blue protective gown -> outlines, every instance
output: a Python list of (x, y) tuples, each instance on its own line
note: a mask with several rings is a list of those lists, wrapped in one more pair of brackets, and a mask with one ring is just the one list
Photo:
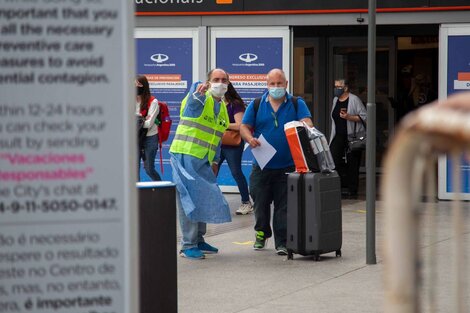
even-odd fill
[[(228, 204), (217, 184), (216, 177), (211, 168), (207, 155), (202, 159), (190, 155), (177, 153), (172, 153), (170, 158), (172, 169), (173, 181), (176, 185), (184, 212), (189, 219), (196, 222), (215, 223), (222, 223), (231, 221), (230, 209)], [(187, 117), (199, 117), (203, 110), (203, 104), (205, 100), (205, 95), (192, 96), (198, 83), (194, 83), (189, 92), (189, 96), (186, 105), (182, 114)], [(217, 116), (220, 110), (221, 103), (214, 101), (214, 115)], [(219, 159), (220, 151), (220, 143), (216, 155), (215, 161)]]

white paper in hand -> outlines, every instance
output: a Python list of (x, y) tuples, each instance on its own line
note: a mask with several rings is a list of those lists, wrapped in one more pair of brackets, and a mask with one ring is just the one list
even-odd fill
[(252, 153), (261, 169), (263, 169), (268, 162), (272, 159), (276, 152), (275, 148), (268, 142), (266, 140), (262, 134), (258, 139), (261, 144), (261, 145), (255, 148), (252, 148)]

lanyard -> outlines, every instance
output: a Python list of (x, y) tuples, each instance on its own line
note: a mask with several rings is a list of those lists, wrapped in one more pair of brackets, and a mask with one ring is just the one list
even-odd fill
[(271, 112), (272, 117), (273, 115), (274, 120), (274, 124), (277, 129), (278, 126), (277, 115), (273, 112)]

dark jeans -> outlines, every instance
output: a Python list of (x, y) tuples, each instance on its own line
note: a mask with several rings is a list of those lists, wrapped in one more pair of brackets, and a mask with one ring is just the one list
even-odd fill
[(220, 156), (220, 160), (218, 164), (220, 169), (221, 164), (226, 160), (233, 178), (236, 182), (240, 193), (242, 202), (247, 202), (251, 199), (249, 199), (248, 185), (245, 177), (242, 171), (241, 164), (242, 157), (244, 145), (243, 140), (238, 147), (228, 148), (222, 147)]
[(294, 172), (294, 166), (281, 169), (266, 169), (261, 170), (259, 166), (254, 165), (250, 177), (250, 192), (254, 202), (255, 218), (256, 222), (254, 227), (255, 231), (263, 231), (266, 238), (272, 237), (272, 232), (270, 223), (271, 211), (271, 203), (274, 202), (273, 223), (273, 227), (275, 243), (275, 247), (286, 246), (287, 228), (287, 173)]
[(336, 134), (330, 146), (330, 150), (336, 167), (336, 170), (341, 178), (341, 184), (342, 188), (347, 188), (351, 194), (357, 194), (358, 190), (359, 173), (362, 151), (358, 151), (346, 153), (347, 147), (347, 136), (340, 134)]
[[(158, 135), (148, 136), (145, 141), (144, 150), (145, 157), (144, 164), (144, 168), (148, 176), (154, 181), (161, 181), (161, 177), (155, 168), (155, 160), (158, 149)], [(140, 158), (139, 163), (140, 165)], [(140, 181), (140, 176), (139, 179)]]

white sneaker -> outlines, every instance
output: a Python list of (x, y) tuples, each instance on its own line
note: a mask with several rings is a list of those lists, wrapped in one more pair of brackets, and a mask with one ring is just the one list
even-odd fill
[(245, 215), (253, 212), (253, 210), (254, 210), (252, 205), (251, 202), (246, 202), (248, 203), (242, 203), (238, 209), (236, 211), (236, 215)]

